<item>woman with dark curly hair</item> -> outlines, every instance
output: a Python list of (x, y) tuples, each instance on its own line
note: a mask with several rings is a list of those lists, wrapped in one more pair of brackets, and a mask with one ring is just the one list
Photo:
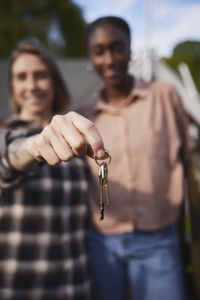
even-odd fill
[(185, 299), (182, 262), (180, 257), (177, 224), (184, 192), (184, 167), (186, 144), (186, 133), (184, 115), (178, 94), (172, 85), (161, 82), (144, 83), (128, 73), (128, 66), (131, 55), (130, 46), (131, 42), (129, 25), (122, 19), (117, 17), (109, 16), (100, 18), (89, 24), (87, 34), (87, 43), (88, 53), (92, 66), (103, 82), (103, 87), (90, 99), (81, 105), (78, 111), (95, 123), (104, 138), (105, 143), (112, 155), (112, 163), (109, 168), (109, 190), (110, 206), (105, 206), (105, 215), (103, 223), (98, 221), (98, 208), (96, 198), (99, 188), (99, 183), (96, 177), (96, 163), (88, 159), (89, 166), (92, 174), (90, 188), (91, 228), (88, 235), (89, 258), (94, 286), (94, 300), (125, 300), (126, 283), (129, 283), (134, 300), (181, 300)]

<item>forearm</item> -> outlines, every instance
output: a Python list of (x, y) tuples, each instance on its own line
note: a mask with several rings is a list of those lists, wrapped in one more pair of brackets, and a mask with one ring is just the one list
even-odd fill
[(37, 160), (33, 158), (33, 157), (27, 149), (27, 142), (32, 138), (23, 136), (27, 133), (19, 132), (18, 131), (17, 135), (15, 131), (0, 131), (0, 188), (5, 189), (16, 186), (22, 182), (24, 177), (28, 171), (33, 169), (38, 164)]
[(36, 137), (34, 136), (30, 137), (24, 138), (19, 138), (10, 143), (8, 147), (7, 154), (7, 158), (8, 160), (5, 159), (5, 165), (8, 164), (8, 161), (13, 168), (19, 171), (28, 171), (37, 166), (39, 162), (32, 155), (29, 150), (31, 146), (32, 144), (33, 146), (32, 140)]

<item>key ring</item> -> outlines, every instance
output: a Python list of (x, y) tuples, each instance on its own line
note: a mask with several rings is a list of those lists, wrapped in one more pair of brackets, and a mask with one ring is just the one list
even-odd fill
[[(104, 152), (108, 154), (108, 159), (107, 166), (110, 164), (111, 160), (111, 155), (109, 151), (108, 150), (104, 150), (106, 151)], [(99, 162), (96, 156), (95, 157), (95, 161), (100, 167), (102, 164), (102, 160), (101, 163)]]

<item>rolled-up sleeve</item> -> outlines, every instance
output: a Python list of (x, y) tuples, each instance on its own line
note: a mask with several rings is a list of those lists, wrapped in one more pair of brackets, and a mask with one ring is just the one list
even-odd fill
[(1, 129), (0, 132), (0, 187), (1, 189), (5, 188), (9, 188), (18, 185), (24, 177), (26, 173), (15, 170), (11, 165), (8, 158), (8, 147), (10, 143), (16, 139), (20, 138), (24, 138), (30, 136), (30, 132), (26, 129)]

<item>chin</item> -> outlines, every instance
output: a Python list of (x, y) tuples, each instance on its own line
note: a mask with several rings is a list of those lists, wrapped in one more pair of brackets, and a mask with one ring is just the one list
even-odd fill
[(107, 79), (106, 84), (110, 86), (117, 87), (121, 85), (122, 81), (120, 80), (112, 79), (114, 80), (108, 80)]
[(121, 82), (121, 78), (117, 77), (107, 77), (103, 79), (105, 80), (104, 81), (109, 84), (119, 84), (117, 83)]
[(34, 114), (32, 115), (36, 114), (40, 114), (44, 113), (45, 109), (41, 109), (41, 107), (37, 107), (39, 108), (35, 107), (31, 109), (30, 108), (30, 113)]

